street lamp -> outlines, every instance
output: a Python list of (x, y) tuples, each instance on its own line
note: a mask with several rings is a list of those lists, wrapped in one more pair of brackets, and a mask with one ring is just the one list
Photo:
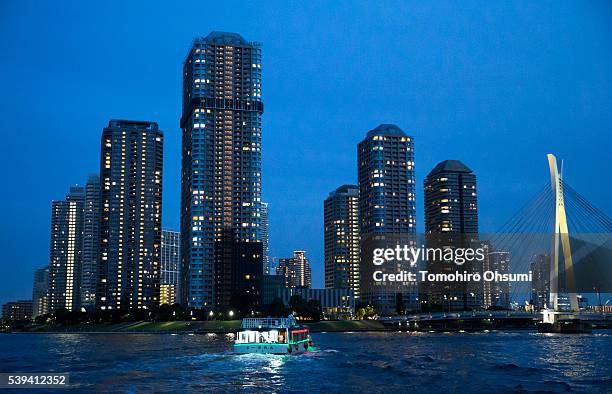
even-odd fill
[(230, 318), (234, 316), (234, 313), (231, 309), (229, 312), (229, 316)]

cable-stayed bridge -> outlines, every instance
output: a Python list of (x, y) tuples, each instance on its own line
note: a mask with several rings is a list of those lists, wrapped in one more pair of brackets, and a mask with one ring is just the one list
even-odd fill
[[(612, 220), (602, 211), (593, 205), (563, 178), (563, 171), (553, 154), (547, 156), (551, 179), (494, 234), (480, 234), (479, 239), (490, 247), (492, 251), (505, 253), (509, 262), (502, 268), (509, 273), (529, 273), (532, 279), (528, 282), (512, 282), (500, 291), (509, 293), (502, 298), (512, 302), (513, 310), (499, 311), (454, 311), (387, 318), (382, 322), (408, 329), (467, 329), (508, 327), (513, 328), (535, 327), (530, 322), (541, 321), (541, 328), (552, 332), (588, 330), (593, 325), (609, 326), (612, 316), (604, 312), (606, 305), (601, 305), (601, 294), (612, 293)], [(587, 293), (596, 308), (586, 309)]]

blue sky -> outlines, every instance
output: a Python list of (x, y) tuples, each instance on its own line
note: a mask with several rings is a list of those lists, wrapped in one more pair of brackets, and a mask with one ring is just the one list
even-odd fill
[(553, 152), (565, 160), (566, 180), (609, 216), (612, 184), (609, 180), (612, 137), (612, 3), (603, 1), (527, 2), (409, 2), (203, 2), (88, 2), (4, 1), (0, 3), (0, 110), (2, 189), (0, 196), (0, 302), (31, 296), (32, 271), (48, 262), (51, 199), (62, 199), (71, 184), (84, 183), (89, 174), (98, 171), (100, 132), (111, 118), (156, 120), (165, 133), (163, 225), (179, 229), (181, 64), (194, 37), (216, 30), (240, 32), (246, 39), (263, 42), (263, 194), (270, 203), (271, 247), (273, 256), (287, 256), (295, 249), (306, 249), (312, 261), (315, 287), (323, 286), (323, 200), (337, 185), (356, 182), (356, 144), (378, 123), (395, 123), (415, 138), (417, 179), (418, 223), (422, 226), (422, 183), (424, 175), (442, 159), (462, 159), (478, 176), (481, 229), (489, 232), (498, 228), (548, 180), (546, 153)]

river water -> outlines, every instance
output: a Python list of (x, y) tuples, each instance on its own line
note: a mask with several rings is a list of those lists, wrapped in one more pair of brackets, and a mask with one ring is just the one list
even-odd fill
[(0, 334), (0, 372), (69, 372), (70, 388), (61, 392), (225, 392), (245, 391), (250, 392), (381, 392), (481, 392), (612, 392), (612, 331), (598, 331), (588, 335), (539, 334), (531, 332), (449, 333), (324, 333), (312, 334), (318, 350), (298, 356), (254, 355), (234, 355), (231, 351), (231, 341), (223, 336), (152, 334)]

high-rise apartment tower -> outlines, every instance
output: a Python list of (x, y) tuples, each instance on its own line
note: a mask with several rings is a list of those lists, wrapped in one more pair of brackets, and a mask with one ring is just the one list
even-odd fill
[(324, 202), (324, 242), (325, 276), (325, 288), (351, 289), (355, 298), (359, 298), (359, 271), (360, 253), (359, 220), (358, 210), (359, 198), (359, 188), (355, 185), (344, 185), (331, 192)]
[(80, 310), (80, 279), (83, 244), (83, 222), (85, 191), (84, 187), (72, 186), (65, 200), (53, 201), (52, 206), (50, 244), (49, 281), (49, 306), (48, 310), (51, 314), (60, 309), (64, 309), (72, 311)]
[(183, 305), (196, 308), (227, 307), (235, 300), (258, 302), (263, 253), (261, 238), (261, 121), (263, 110), (261, 87), (261, 48), (259, 43), (246, 41), (240, 34), (213, 31), (208, 36), (194, 40), (183, 66), (183, 110), (180, 124), (182, 131), (181, 266), (182, 277), (181, 300)]
[[(358, 145), (359, 225), (362, 252), (360, 263), (360, 291), (362, 301), (375, 305), (382, 313), (391, 313), (397, 310), (398, 305), (403, 305), (402, 309), (412, 309), (417, 302), (418, 292), (415, 285), (407, 282), (387, 283), (377, 283), (372, 276), (374, 268), (371, 255), (367, 251), (371, 242), (379, 242), (393, 244), (397, 242), (412, 243), (416, 235), (415, 175), (414, 170), (414, 142), (412, 137), (408, 135), (397, 126), (392, 124), (382, 124), (368, 132), (366, 136)], [(389, 267), (391, 274), (408, 268)]]
[(111, 120), (102, 133), (100, 178), (101, 186), (100, 204), (101, 208), (99, 281), (96, 296), (99, 309), (150, 309), (158, 305), (159, 297), (162, 197), (163, 134), (156, 123), (145, 121)]

